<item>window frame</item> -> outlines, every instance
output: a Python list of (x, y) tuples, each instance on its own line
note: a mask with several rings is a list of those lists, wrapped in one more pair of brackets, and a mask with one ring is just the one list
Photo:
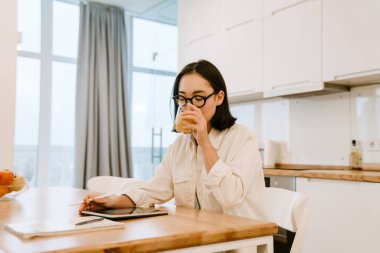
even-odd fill
[[(133, 30), (134, 24), (134, 19), (141, 19), (146, 20), (152, 22), (152, 20), (146, 19), (141, 17), (130, 15), (126, 13), (125, 15), (127, 34), (127, 40), (130, 41), (130, 45), (128, 48), (128, 54), (127, 58), (128, 64), (128, 72), (127, 76), (128, 80), (127, 84), (128, 100), (128, 114), (132, 120), (132, 109), (133, 103), (132, 105), (133, 97), (132, 99), (133, 89), (133, 73), (145, 73), (160, 76), (165, 76), (176, 77), (177, 73), (175, 72), (164, 70), (149, 68), (134, 66), (133, 58), (134, 46), (133, 42), (134, 28)], [(135, 169), (133, 164), (133, 159), (134, 159), (132, 150), (133, 148), (132, 143), (130, 137), (130, 144), (132, 160), (131, 164), (133, 173)], [(162, 161), (163, 152), (161, 149), (159, 157), (155, 157)], [(129, 127), (129, 134), (133, 133), (132, 132), (132, 127)], [(152, 136), (152, 146), (153, 144), (153, 140), (154, 136)], [(153, 160), (152, 163), (156, 164)], [(167, 97), (170, 97), (169, 93)], [(163, 23), (169, 25), (169, 24)], [(132, 124), (129, 125), (132, 126)], [(154, 133), (151, 134), (154, 135)], [(158, 21), (153, 21), (154, 22)]]
[(38, 53), (20, 50), (19, 49), (16, 56), (40, 60), (40, 94), (39, 117), (38, 139), (35, 177), (36, 181), (31, 183), (40, 186), (47, 186), (48, 184), (49, 171), (51, 163), (51, 126), (52, 88), (52, 70), (53, 62), (60, 62), (64, 63), (77, 64), (77, 60), (76, 58), (53, 55), (52, 49), (53, 49), (53, 1), (63, 2), (69, 4), (79, 5), (78, 1), (72, 0), (41, 0), (41, 39), (40, 52)]

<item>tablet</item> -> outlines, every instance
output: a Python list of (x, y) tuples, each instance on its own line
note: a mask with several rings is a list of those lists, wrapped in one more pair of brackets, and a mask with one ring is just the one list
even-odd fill
[(116, 219), (127, 219), (152, 216), (165, 215), (169, 212), (153, 207), (145, 209), (136, 207), (135, 208), (121, 209), (108, 209), (92, 211), (83, 211), (81, 212), (82, 214), (98, 216), (106, 218), (115, 220)]

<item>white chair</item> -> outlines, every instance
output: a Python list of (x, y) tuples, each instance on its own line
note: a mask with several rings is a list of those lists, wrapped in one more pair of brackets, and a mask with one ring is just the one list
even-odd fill
[(122, 193), (124, 188), (131, 187), (135, 187), (143, 185), (146, 182), (142, 181), (139, 181), (132, 178), (126, 178), (111, 176), (97, 176), (92, 178), (87, 181), (87, 189), (93, 192), (101, 194), (113, 194), (117, 195)]
[(291, 249), (290, 253), (301, 253), (302, 251), (303, 243), (309, 216), (308, 211), (305, 205), (306, 205), (307, 198), (302, 194), (288, 190), (278, 188), (268, 187), (265, 191), (266, 215), (266, 219), (275, 223), (279, 226), (292, 232), (296, 232), (294, 240)]

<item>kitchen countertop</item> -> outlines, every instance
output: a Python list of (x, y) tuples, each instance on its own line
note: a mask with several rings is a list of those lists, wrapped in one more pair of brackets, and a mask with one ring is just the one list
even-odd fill
[(309, 178), (329, 179), (336, 180), (343, 180), (365, 182), (371, 182), (380, 183), (380, 171), (365, 171), (359, 170), (339, 169), (333, 170), (335, 169), (306, 169), (302, 170), (298, 168), (299, 169), (292, 169), (286, 168), (288, 169), (274, 168), (275, 169), (264, 168), (264, 176), (291, 176)]

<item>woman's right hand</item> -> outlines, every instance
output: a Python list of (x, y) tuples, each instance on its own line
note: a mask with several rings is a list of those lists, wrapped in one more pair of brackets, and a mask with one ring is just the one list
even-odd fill
[(111, 197), (107, 197), (96, 199), (95, 197), (99, 196), (100, 195), (92, 194), (88, 194), (83, 200), (83, 202), (79, 208), (79, 213), (81, 213), (83, 211), (92, 211), (99, 210), (107, 208), (108, 205), (109, 207), (111, 200), (110, 202)]
[(131, 208), (135, 206), (135, 205), (131, 199), (126, 195), (118, 195), (101, 198), (93, 198), (100, 195), (90, 194), (83, 199), (83, 203), (81, 205), (78, 210), (78, 211), (80, 215), (82, 211), (93, 211), (105, 209), (129, 208)]

